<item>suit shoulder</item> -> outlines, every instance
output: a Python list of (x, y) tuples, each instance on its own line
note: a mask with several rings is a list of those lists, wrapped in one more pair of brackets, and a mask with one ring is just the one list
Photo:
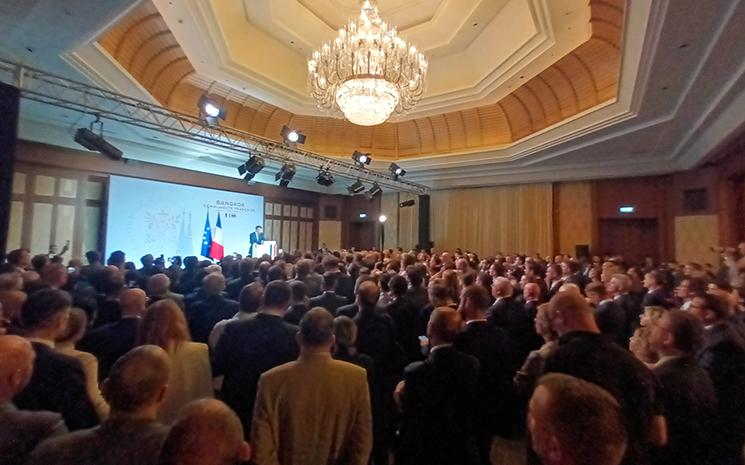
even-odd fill
[(365, 368), (346, 361), (332, 359), (332, 366), (340, 371), (345, 372), (345, 376), (356, 376), (366, 380), (367, 374)]
[(293, 371), (297, 367), (297, 360), (285, 363), (272, 368), (261, 374), (260, 378), (264, 383), (269, 382), (276, 379), (280, 379)]

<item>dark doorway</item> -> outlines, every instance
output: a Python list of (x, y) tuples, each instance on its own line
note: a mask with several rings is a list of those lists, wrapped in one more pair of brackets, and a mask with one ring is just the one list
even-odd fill
[(377, 223), (373, 222), (351, 222), (349, 226), (349, 246), (358, 249), (370, 249), (376, 246), (376, 232), (375, 228)]
[(658, 225), (656, 219), (600, 219), (599, 224), (599, 232), (600, 252), (623, 256), (627, 262), (641, 264), (645, 256), (650, 256), (657, 262), (659, 258), (659, 242)]

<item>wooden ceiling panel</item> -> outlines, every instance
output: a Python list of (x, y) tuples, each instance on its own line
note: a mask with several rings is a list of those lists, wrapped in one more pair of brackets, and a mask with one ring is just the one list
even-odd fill
[(227, 93), (230, 98), (225, 101), (228, 117), (223, 124), (278, 141), (282, 125), (287, 124), (302, 130), (308, 138), (305, 148), (328, 155), (347, 157), (355, 150), (371, 151), (374, 155), (394, 159), (471, 149), (486, 148), (510, 144), (598, 104), (615, 98), (617, 94), (625, 0), (590, 0), (592, 37), (584, 43), (495, 104), (400, 122), (386, 123), (374, 128), (356, 126), (344, 120), (334, 118), (296, 115), (198, 75), (153, 4), (146, 0), (99, 39), (103, 48), (163, 105), (180, 112), (196, 115), (198, 98), (209, 88), (212, 95), (223, 99)]

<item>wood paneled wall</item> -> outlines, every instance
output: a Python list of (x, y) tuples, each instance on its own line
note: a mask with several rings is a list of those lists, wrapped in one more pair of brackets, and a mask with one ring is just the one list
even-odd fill
[(574, 255), (576, 245), (589, 245), (591, 250), (596, 243), (592, 240), (596, 233), (597, 225), (593, 214), (594, 210), (594, 187), (592, 182), (588, 181), (580, 182), (564, 182), (554, 184), (554, 234), (555, 252)]

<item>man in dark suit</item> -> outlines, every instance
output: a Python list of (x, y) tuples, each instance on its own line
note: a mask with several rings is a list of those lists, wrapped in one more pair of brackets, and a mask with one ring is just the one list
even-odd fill
[(249, 256), (254, 258), (254, 246), (263, 244), (264, 240), (263, 227), (259, 225), (257, 225), (254, 232), (250, 234), (250, 239)]
[(292, 298), (290, 306), (284, 316), (284, 320), (294, 325), (299, 325), (302, 318), (310, 309), (309, 304), (309, 300), (307, 294), (307, 288), (304, 282), (298, 280), (294, 280), (287, 283), (290, 285)]
[(257, 279), (254, 271), (256, 263), (254, 259), (246, 258), (239, 262), (239, 270), (240, 276), (237, 278), (229, 281), (226, 286), (226, 290), (229, 298), (237, 301), (244, 286), (249, 285)]
[(663, 276), (660, 272), (654, 271), (650, 271), (644, 275), (643, 285), (647, 290), (643, 298), (642, 307), (653, 306), (658, 306), (667, 308), (669, 305), (664, 286), (664, 281)]
[(176, 303), (182, 311), (185, 310), (185, 300), (182, 294), (175, 293), (170, 290), (171, 284), (170, 278), (165, 273), (156, 273), (148, 278), (147, 283), (147, 291), (151, 304), (159, 300), (170, 299)]
[(692, 314), (676, 309), (665, 313), (658, 319), (652, 320), (649, 338), (650, 346), (661, 358), (652, 371), (657, 377), (668, 433), (668, 440), (665, 446), (655, 451), (655, 463), (665, 464), (696, 465), (708, 463), (708, 457), (712, 449), (713, 422), (716, 414), (717, 399), (714, 386), (709, 375), (696, 359), (696, 354), (703, 342), (703, 328), (701, 322)]
[(612, 296), (614, 302), (620, 306), (626, 315), (627, 326), (626, 331), (627, 337), (633, 334), (634, 330), (640, 326), (639, 317), (642, 311), (632, 295), (630, 294), (632, 285), (631, 278), (625, 274), (614, 274), (606, 285), (606, 289), (609, 295)]
[(418, 331), (419, 311), (406, 296), (407, 288), (407, 280), (403, 277), (399, 275), (395, 275), (389, 280), (390, 295), (392, 300), (386, 308), (387, 312), (391, 317), (394, 324), (397, 342), (403, 350), (406, 355), (407, 362), (413, 362), (422, 358)]
[(206, 343), (209, 337), (210, 332), (217, 322), (226, 319), (232, 318), (238, 312), (239, 306), (238, 302), (230, 299), (225, 298), (222, 294), (225, 288), (225, 279), (223, 275), (219, 273), (212, 273), (204, 277), (202, 287), (204, 292), (205, 298), (192, 304), (187, 310), (187, 319), (189, 323), (189, 327), (193, 341), (198, 342)]
[(525, 313), (521, 305), (514, 300), (514, 289), (508, 278), (498, 277), (494, 280), (492, 287), (492, 296), (496, 299), (494, 303), (487, 311), (487, 319), (489, 323), (505, 330), (514, 344), (519, 354), (519, 358), (525, 359), (530, 351), (539, 348), (543, 343), (534, 331), (532, 322)]
[(332, 315), (336, 315), (337, 309), (347, 304), (347, 299), (344, 297), (336, 294), (336, 287), (338, 274), (333, 272), (325, 272), (323, 276), (323, 287), (324, 291), (321, 295), (310, 298), (310, 307), (312, 308), (320, 306), (329, 311)]
[(503, 329), (489, 324), (486, 320), (486, 311), (491, 300), (489, 293), (483, 286), (473, 285), (465, 289), (461, 297), (460, 312), (465, 318), (465, 325), (455, 341), (455, 348), (478, 359), (480, 367), (478, 381), (478, 393), (474, 418), (475, 429), (481, 464), (488, 465), (492, 441), (495, 434), (511, 439), (525, 424), (521, 422), (525, 415), (525, 404), (517, 399), (512, 390), (512, 378), (523, 361), (516, 358), (510, 344), (508, 335)]
[(547, 289), (546, 294), (546, 300), (550, 300), (559, 290), (563, 283), (561, 266), (556, 263), (552, 263), (547, 266), (545, 276), (545, 280)]
[(342, 296), (347, 299), (347, 303), (352, 303), (354, 300), (354, 291), (355, 283), (351, 276), (342, 272), (341, 272), (338, 258), (332, 255), (328, 255), (323, 260), (323, 264), (325, 272), (331, 272), (337, 274), (336, 294)]
[(456, 310), (445, 308), (438, 308), (433, 311), (428, 326), (428, 334), (431, 350), (426, 361), (415, 362), (406, 367), (403, 380), (396, 389), (402, 412), (399, 446), (396, 455), (396, 465), (424, 464), (435, 465), (456, 465), (472, 463), (471, 447), (474, 443), (472, 417), (476, 404), (479, 363), (475, 357), (456, 350), (453, 345), (459, 332), (462, 321)]
[(30, 294), (23, 308), (22, 320), (26, 338), (30, 341), (36, 354), (33, 373), (30, 381), (24, 390), (16, 396), (13, 401), (18, 408), (28, 410), (47, 410), (61, 413), (69, 430), (74, 430), (91, 427), (98, 423), (98, 417), (87, 395), (84, 372), (79, 362), (75, 359), (59, 353), (54, 349), (54, 342), (66, 329), (72, 300), (66, 292), (53, 289), (43, 289)]
[(523, 297), (524, 301), (523, 308), (525, 314), (530, 321), (534, 320), (537, 314), (538, 305), (540, 304), (540, 298), (541, 292), (539, 284), (535, 282), (527, 282), (523, 287)]
[(145, 311), (147, 303), (147, 298), (144, 291), (140, 289), (128, 289), (122, 293), (121, 298), (122, 317), (118, 321), (102, 326), (91, 331), (78, 343), (78, 349), (95, 355), (99, 363), (99, 381), (108, 377), (109, 371), (118, 358), (126, 353), (135, 346), (136, 338), (141, 318)]
[(745, 398), (745, 344), (729, 321), (729, 310), (726, 303), (719, 297), (709, 294), (698, 294), (692, 300), (689, 311), (700, 319), (705, 326), (703, 346), (698, 354), (698, 359), (713, 381), (719, 402), (718, 421), (714, 429), (717, 439), (712, 447), (715, 451), (716, 464), (740, 464), (745, 436)]
[(103, 394), (111, 408), (110, 414), (101, 426), (56, 437), (44, 442), (34, 450), (29, 461), (28, 465), (154, 465), (158, 464), (159, 455), (169, 429), (155, 420), (158, 408), (165, 397), (170, 373), (170, 358), (162, 348), (152, 345), (142, 345), (125, 354), (112, 368), (111, 375), (102, 386)]
[(261, 374), (274, 367), (296, 359), (300, 350), (295, 338), (299, 328), (282, 320), (291, 300), (291, 289), (285, 281), (273, 281), (265, 287), (262, 306), (255, 317), (226, 324), (224, 332), (217, 345), (213, 360), (213, 377), (224, 376), (220, 397), (236, 412), (241, 419), (246, 437), (250, 436), (251, 420), (258, 381)]
[(591, 283), (586, 286), (585, 292), (589, 301), (593, 307), (596, 322), (603, 335), (606, 335), (616, 342), (620, 347), (628, 347), (628, 338), (627, 334), (628, 328), (625, 311), (612, 299), (608, 295), (604, 285), (601, 283)]
[(46, 438), (66, 433), (67, 429), (61, 416), (57, 413), (41, 411), (26, 411), (17, 409), (11, 402), (14, 396), (23, 390), (31, 378), (35, 354), (31, 344), (26, 340), (18, 336), (0, 336), (0, 395), (0, 434), (0, 463), (4, 465), (24, 465), (34, 447)]

